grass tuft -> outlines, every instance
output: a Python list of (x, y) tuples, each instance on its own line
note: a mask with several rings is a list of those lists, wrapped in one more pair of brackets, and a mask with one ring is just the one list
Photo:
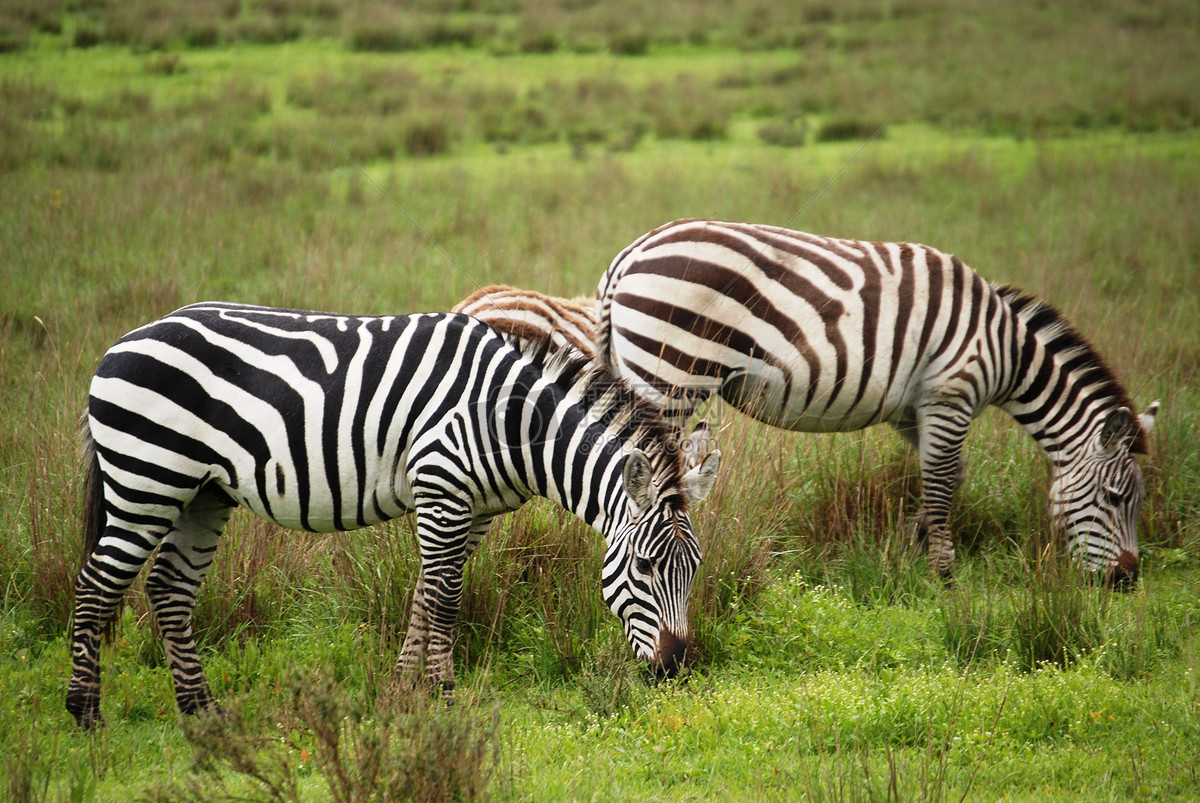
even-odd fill
[(1016, 607), (1013, 634), (1015, 652), (1022, 668), (1031, 671), (1046, 664), (1064, 667), (1077, 663), (1103, 643), (1101, 622), (1108, 603), (1108, 593), (1094, 585), (1069, 559), (1051, 548), (1043, 551), (1034, 562), (1021, 599)]

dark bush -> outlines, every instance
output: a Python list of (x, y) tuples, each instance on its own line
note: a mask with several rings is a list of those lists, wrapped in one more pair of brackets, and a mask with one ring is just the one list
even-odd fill
[(882, 137), (884, 124), (874, 120), (855, 118), (833, 118), (821, 124), (816, 134), (816, 141), (821, 142), (833, 142)]
[(490, 32), (491, 28), (467, 23), (441, 20), (437, 20), (426, 28), (424, 39), (426, 45), (430, 47), (444, 47), (457, 45), (464, 47), (473, 47), (479, 39), (485, 37)]
[(552, 53), (559, 48), (559, 37), (555, 31), (546, 29), (524, 31), (521, 33), (518, 46), (521, 52), (528, 53)]
[(417, 49), (421, 45), (412, 30), (393, 25), (384, 25), (362, 24), (350, 34), (349, 45), (352, 50), (367, 52), (399, 52)]
[(216, 25), (211, 23), (201, 23), (190, 27), (184, 32), (183, 39), (187, 46), (193, 48), (207, 48), (216, 46), (220, 39), (220, 34)]
[(410, 121), (405, 128), (403, 139), (406, 152), (413, 156), (429, 156), (438, 154), (447, 150), (450, 138), (448, 127), (443, 120), (430, 118)]
[(86, 49), (98, 45), (104, 41), (104, 34), (100, 29), (84, 24), (80, 24), (75, 31), (72, 40), (73, 47), (80, 49)]
[(29, 42), (29, 31), (23, 26), (15, 24), (0, 19), (0, 53), (8, 53), (20, 51), (27, 47)]
[(627, 56), (640, 56), (648, 53), (650, 44), (650, 37), (648, 33), (641, 31), (626, 31), (612, 35), (609, 39), (609, 51), (616, 55)]

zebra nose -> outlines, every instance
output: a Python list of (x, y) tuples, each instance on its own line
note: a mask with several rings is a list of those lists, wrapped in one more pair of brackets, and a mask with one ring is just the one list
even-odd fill
[(1117, 557), (1116, 562), (1110, 570), (1108, 577), (1108, 584), (1116, 590), (1127, 591), (1131, 590), (1136, 586), (1139, 573), (1139, 559), (1137, 555), (1127, 550), (1123, 550)]
[(686, 640), (682, 639), (667, 629), (660, 630), (654, 661), (656, 672), (660, 678), (667, 678), (674, 677), (682, 666), (687, 646)]

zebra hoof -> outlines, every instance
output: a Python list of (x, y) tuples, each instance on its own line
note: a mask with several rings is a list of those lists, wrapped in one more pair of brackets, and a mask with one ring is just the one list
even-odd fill
[(189, 716), (204, 715), (224, 720), (228, 720), (228, 712), (209, 694), (205, 693), (176, 699), (179, 712)]
[(84, 731), (93, 731), (103, 729), (106, 723), (97, 710), (95, 713), (87, 714), (77, 714), (72, 712), (75, 718), (78, 729)]
[(75, 719), (77, 727), (82, 730), (91, 730), (104, 727), (104, 722), (100, 712), (98, 695), (85, 695), (67, 694), (66, 709)]

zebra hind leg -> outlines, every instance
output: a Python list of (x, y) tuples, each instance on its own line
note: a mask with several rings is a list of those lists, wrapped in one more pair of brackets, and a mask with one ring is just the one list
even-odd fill
[(127, 590), (162, 537), (157, 526), (138, 533), (130, 533), (109, 526), (92, 554), (86, 558), (75, 583), (75, 605), (73, 623), (72, 672), (64, 705), (80, 727), (89, 729), (103, 724), (100, 712), (100, 646), (107, 630), (111, 633), (113, 619)]
[(457, 586), (451, 580), (449, 589), (443, 577), (430, 581), (423, 569), (414, 594), (409, 627), (394, 674), (404, 687), (420, 688), (426, 684), (430, 693), (439, 689), (446, 704), (453, 704), (455, 685), (452, 656), (452, 632), (462, 594), (461, 568), (457, 573)]
[(72, 670), (65, 702), (66, 708), (74, 717), (79, 727), (89, 729), (104, 724), (100, 712), (100, 650), (103, 633), (109, 625), (132, 578), (115, 587), (109, 583), (96, 582), (102, 568), (91, 557), (82, 569), (75, 583), (75, 607), (73, 627)]
[(146, 588), (163, 643), (175, 688), (176, 703), (182, 714), (193, 714), (206, 710), (222, 713), (212, 695), (201, 665), (194, 640), (192, 616), (199, 587), (211, 566), (221, 533), (234, 508), (232, 501), (218, 489), (204, 489), (187, 505), (175, 526), (164, 539), (146, 582)]

